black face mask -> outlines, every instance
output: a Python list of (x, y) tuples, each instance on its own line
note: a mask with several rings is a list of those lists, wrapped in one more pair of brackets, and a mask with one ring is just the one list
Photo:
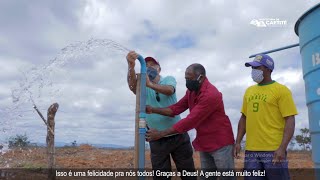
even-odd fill
[(156, 77), (158, 74), (157, 70), (151, 67), (148, 67), (147, 69), (147, 73), (150, 80), (153, 81)]
[(199, 82), (201, 75), (198, 75), (200, 76), (196, 79), (198, 80), (186, 80), (186, 87), (187, 87), (189, 91), (198, 91), (200, 87), (200, 82)]

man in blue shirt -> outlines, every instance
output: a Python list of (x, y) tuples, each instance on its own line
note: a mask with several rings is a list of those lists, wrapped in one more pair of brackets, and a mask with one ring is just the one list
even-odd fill
[[(189, 171), (195, 171), (193, 157), (193, 151), (188, 133), (176, 134), (164, 137), (155, 141), (150, 141), (151, 157), (152, 167), (154, 170), (171, 171), (171, 164), (170, 155), (175, 163), (178, 171), (186, 170)], [(146, 98), (147, 96), (146, 104), (151, 106), (160, 108), (169, 106), (176, 103), (177, 101), (175, 90), (176, 86), (176, 81), (174, 77), (170, 76), (163, 77), (159, 75), (161, 68), (159, 62), (155, 59), (151, 57), (145, 58), (147, 68), (146, 89)], [(146, 118), (147, 124), (150, 128), (156, 129), (160, 131), (171, 127), (180, 120), (180, 116), (170, 117), (157, 114), (147, 114)], [(138, 56), (137, 52), (132, 51), (127, 54), (128, 70), (128, 83), (130, 90), (134, 93), (136, 93), (136, 84), (137, 80), (135, 71), (134, 69), (136, 60)], [(192, 178), (196, 179), (196, 177), (185, 177), (181, 176), (182, 179), (186, 178), (190, 179)], [(161, 177), (154, 177), (155, 179)]]

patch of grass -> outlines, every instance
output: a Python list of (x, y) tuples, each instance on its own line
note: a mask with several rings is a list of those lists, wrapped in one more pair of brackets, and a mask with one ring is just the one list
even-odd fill
[(31, 169), (42, 169), (47, 168), (47, 165), (45, 164), (38, 164), (27, 162), (23, 162), (18, 164), (17, 164), (14, 166), (18, 168)]

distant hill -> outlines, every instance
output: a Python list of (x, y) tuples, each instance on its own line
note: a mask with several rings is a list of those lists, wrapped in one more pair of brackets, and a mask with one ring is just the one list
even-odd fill
[(127, 149), (130, 147), (128, 146), (117, 145), (111, 144), (90, 144), (93, 146), (99, 148), (107, 148), (122, 149)]
[[(88, 144), (94, 147), (100, 148), (104, 148), (119, 149), (129, 149), (130, 147), (131, 146), (126, 146), (111, 144), (96, 144), (84, 143), (80, 143), (76, 145), (78, 146), (82, 144)], [(72, 143), (59, 142), (55, 142), (55, 147), (61, 147), (68, 146), (72, 146)], [(46, 146), (46, 144), (44, 143), (30, 143), (38, 146)]]

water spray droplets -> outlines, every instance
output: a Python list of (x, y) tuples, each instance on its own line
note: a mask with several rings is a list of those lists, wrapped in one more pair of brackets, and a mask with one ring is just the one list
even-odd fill
[[(105, 56), (111, 53), (124, 55), (129, 52), (129, 49), (114, 41), (109, 39), (94, 39), (92, 38), (84, 42), (75, 42), (61, 49), (57, 56), (43, 65), (37, 65), (28, 70), (21, 71), (22, 76), (16, 87), (11, 90), (12, 105), (4, 108), (0, 108), (0, 137), (16, 135), (11, 133), (16, 133), (15, 127), (13, 121), (17, 121), (22, 120), (25, 116), (26, 112), (33, 112), (33, 104), (41, 105), (44, 104), (52, 102), (47, 102), (55, 99), (62, 94), (63, 85), (55, 83), (55, 76), (61, 72), (66, 65), (86, 60), (88, 56), (94, 56), (96, 51), (103, 52)], [(5, 138), (0, 138), (0, 144), (4, 144)], [(69, 77), (63, 77), (66, 79)]]

